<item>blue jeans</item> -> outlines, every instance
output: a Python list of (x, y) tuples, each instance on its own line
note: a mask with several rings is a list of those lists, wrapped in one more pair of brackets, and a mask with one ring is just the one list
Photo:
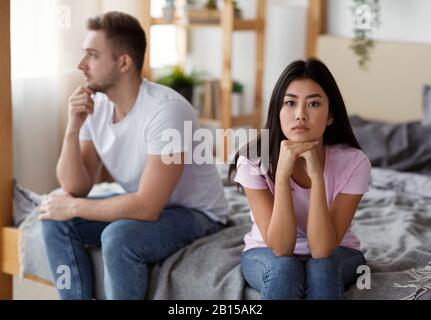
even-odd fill
[(249, 285), (261, 293), (262, 300), (284, 300), (307, 299), (313, 300), (334, 299), (343, 299), (344, 290), (355, 282), (359, 274), (356, 273), (358, 266), (367, 264), (361, 251), (344, 247), (338, 247), (329, 258), (321, 259), (314, 259), (310, 256), (305, 256), (302, 260), (297, 256), (276, 256), (270, 248), (253, 248), (242, 253), (241, 258), (241, 269), (244, 276)]
[(170, 206), (163, 210), (158, 221), (152, 222), (129, 220), (119, 220), (111, 223), (97, 222), (78, 219), (63, 222), (53, 221), (43, 221), (43, 235), (50, 267), (53, 277), (57, 282), (58, 276), (57, 271), (59, 266), (69, 266), (71, 278), (70, 289), (58, 289), (60, 298), (70, 300), (92, 299), (94, 282), (91, 260), (87, 248), (92, 247), (101, 247), (104, 265), (104, 280), (106, 297), (110, 299), (131, 300), (145, 298), (147, 290), (148, 266), (161, 261), (192, 242), (196, 239), (221, 230), (223, 225), (210, 219), (203, 213), (197, 210), (176, 206)]

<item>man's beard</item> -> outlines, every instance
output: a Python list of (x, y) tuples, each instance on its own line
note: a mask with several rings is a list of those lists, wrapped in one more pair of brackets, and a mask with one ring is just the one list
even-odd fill
[(95, 92), (98, 92), (106, 94), (107, 92), (115, 86), (118, 81), (118, 75), (114, 72), (116, 71), (113, 71), (108, 75), (106, 80), (100, 83), (96, 83), (90, 84), (89, 83), (88, 88)]

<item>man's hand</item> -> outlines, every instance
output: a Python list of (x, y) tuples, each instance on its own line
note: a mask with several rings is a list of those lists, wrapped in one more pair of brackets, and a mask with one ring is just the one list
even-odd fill
[(68, 101), (68, 115), (69, 115), (67, 127), (67, 132), (78, 132), (89, 114), (92, 114), (94, 110), (94, 102), (91, 95), (95, 93), (90, 89), (86, 87), (78, 87), (70, 97)]
[(43, 201), (39, 209), (40, 214), (38, 217), (39, 220), (46, 220), (65, 221), (70, 220), (76, 217), (74, 212), (75, 210), (75, 205), (76, 201), (71, 195), (66, 193), (67, 194), (55, 195), (49, 195), (47, 199)]

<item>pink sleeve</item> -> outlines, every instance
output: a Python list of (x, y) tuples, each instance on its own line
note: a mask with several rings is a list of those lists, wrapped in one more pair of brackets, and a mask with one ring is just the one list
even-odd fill
[(240, 184), (245, 188), (254, 189), (270, 189), (266, 181), (265, 177), (262, 176), (259, 171), (259, 166), (243, 156), (240, 156), (237, 163), (237, 172), (234, 181)]
[(369, 189), (369, 180), (371, 172), (371, 164), (367, 156), (362, 153), (362, 156), (358, 160), (353, 162), (352, 165), (354, 169), (351, 171), (350, 175), (347, 179), (345, 186), (341, 189), (340, 193), (351, 194), (362, 194), (366, 193)]

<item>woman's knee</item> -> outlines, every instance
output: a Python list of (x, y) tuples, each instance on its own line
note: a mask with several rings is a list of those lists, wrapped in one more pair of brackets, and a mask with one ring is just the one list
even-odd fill
[(311, 258), (307, 261), (305, 269), (306, 273), (306, 299), (316, 300), (337, 299), (343, 299), (344, 289), (340, 267), (341, 260), (333, 255), (323, 259), (317, 259)]
[(331, 282), (338, 278), (339, 270), (339, 260), (332, 256), (327, 258), (321, 259), (317, 259), (311, 258), (307, 261), (305, 269), (306, 274), (307, 282), (311, 284), (315, 282), (320, 283), (326, 279)]
[(318, 271), (323, 272), (331, 272), (338, 273), (339, 270), (342, 263), (361, 261), (362, 256), (346, 248), (339, 247), (334, 250), (330, 257), (319, 259), (310, 258), (307, 262), (307, 268), (310, 272), (314, 272)]
[(274, 258), (266, 262), (267, 264), (267, 277), (276, 278), (288, 278), (292, 275), (298, 276), (302, 275), (303, 271), (303, 267), (300, 261), (296, 258), (292, 256), (275, 256)]
[(274, 258), (267, 261), (268, 265), (273, 269), (280, 270), (284, 270), (288, 269), (297, 268), (301, 266), (301, 263), (296, 257), (292, 256), (274, 256)]
[(299, 259), (293, 256), (277, 256), (269, 249), (265, 248), (263, 249), (259, 248), (257, 249), (253, 249), (247, 252), (244, 252), (241, 257), (241, 264), (245, 267), (255, 266), (256, 267), (263, 270), (267, 274), (273, 273), (275, 275), (283, 275), (288, 274), (294, 272), (302, 272), (303, 266)]
[(285, 256), (272, 259), (268, 262), (267, 268), (263, 276), (263, 280), (264, 284), (262, 292), (262, 299), (280, 299), (284, 300), (299, 299), (303, 296), (304, 284), (304, 272), (302, 263), (295, 257), (290, 257)]

